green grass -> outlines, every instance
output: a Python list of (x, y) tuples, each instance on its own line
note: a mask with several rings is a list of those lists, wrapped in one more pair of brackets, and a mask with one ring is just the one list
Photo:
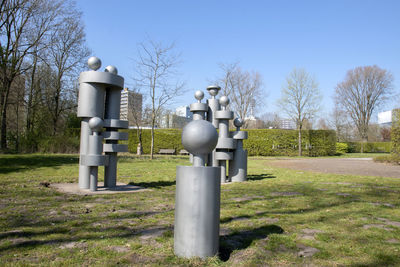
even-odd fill
[[(206, 260), (196, 259), (183, 259), (173, 256), (173, 236), (175, 177), (175, 165), (189, 165), (186, 157), (160, 157), (151, 162), (147, 158), (121, 157), (119, 165), (119, 181), (145, 186), (152, 190), (126, 194), (102, 195), (65, 195), (39, 183), (77, 182), (78, 172), (78, 157), (74, 155), (0, 155), (0, 266), (24, 266), (29, 265), (50, 266), (112, 266), (116, 265), (129, 266), (255, 266), (259, 265), (280, 266), (306, 265), (329, 266), (400, 266), (400, 243), (392, 243), (400, 239), (400, 180), (393, 178), (324, 174), (275, 168), (269, 165), (270, 158), (249, 158), (249, 182), (223, 185), (221, 195), (221, 220), (220, 255)], [(319, 249), (313, 256), (301, 255), (303, 247)]]

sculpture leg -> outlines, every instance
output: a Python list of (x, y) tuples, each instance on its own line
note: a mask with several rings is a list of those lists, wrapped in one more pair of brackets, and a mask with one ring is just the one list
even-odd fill
[[(83, 118), (81, 125), (80, 149), (80, 157), (84, 156), (88, 154), (89, 138), (91, 131), (89, 127), (88, 122), (90, 118)], [(82, 159), (80, 159), (79, 172), (79, 188), (84, 189), (89, 189), (90, 179), (89, 181), (90, 171), (90, 167), (88, 166), (82, 165)]]
[(98, 177), (98, 167), (96, 166), (91, 166), (90, 169), (90, 191), (97, 191)]
[(108, 155), (109, 159), (108, 165), (106, 167), (105, 165), (104, 174), (104, 186), (107, 187), (111, 188), (112, 187), (116, 187), (117, 167), (117, 162), (118, 160), (117, 153), (107, 152), (106, 154)]
[(229, 162), (229, 178), (230, 178), (232, 182), (242, 182), (247, 180), (247, 150), (236, 150), (234, 154), (234, 159), (230, 161)]
[(221, 183), (225, 183), (227, 182), (226, 177), (226, 161), (224, 160), (223, 160), (219, 161), (219, 162), (221, 170), (221, 176), (220, 174), (221, 179)]

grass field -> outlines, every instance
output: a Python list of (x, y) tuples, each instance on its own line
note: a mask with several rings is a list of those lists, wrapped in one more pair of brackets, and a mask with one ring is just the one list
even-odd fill
[(150, 162), (147, 158), (124, 157), (119, 160), (119, 181), (141, 185), (152, 190), (126, 194), (102, 195), (68, 195), (57, 192), (45, 183), (77, 182), (78, 170), (78, 157), (74, 155), (0, 155), (0, 266), (24, 266), (28, 265), (57, 266), (125, 266), (255, 266), (259, 265), (282, 266), (305, 265), (330, 266), (400, 266), (400, 180), (393, 178), (319, 174), (270, 167), (268, 158), (249, 158), (249, 182), (223, 185), (221, 197), (221, 220), (220, 255), (206, 260), (176, 258), (173, 253), (173, 235), (175, 176), (176, 165), (188, 165), (187, 158), (163, 157)]

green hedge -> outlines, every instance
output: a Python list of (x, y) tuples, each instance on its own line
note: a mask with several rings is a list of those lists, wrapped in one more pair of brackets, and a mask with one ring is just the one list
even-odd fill
[(394, 109), (392, 112), (392, 127), (391, 131), (392, 149), (392, 153), (395, 154), (400, 155), (400, 109)]
[[(247, 149), (250, 156), (280, 156), (282, 155), (293, 156), (297, 155), (298, 151), (297, 143), (298, 131), (294, 130), (260, 129), (262, 130), (247, 130), (249, 137), (244, 143), (244, 148)], [(316, 156), (335, 155), (336, 151), (336, 135), (334, 131), (326, 130), (307, 130), (302, 132), (303, 148), (303, 155)], [(181, 143), (181, 129), (155, 129), (155, 138), (154, 151), (156, 154), (160, 148), (174, 148), (178, 153), (183, 147)], [(143, 152), (146, 154), (150, 153), (151, 130), (142, 130)], [(129, 130), (129, 151), (136, 154), (138, 141), (136, 130)]]
[(344, 143), (338, 143), (340, 142), (336, 143), (336, 153), (337, 155), (341, 155), (347, 153), (348, 153), (348, 148), (349, 150), (348, 144)]
[(361, 151), (361, 146), (363, 143), (364, 147), (364, 153), (390, 153), (391, 151), (391, 146), (392, 148), (391, 142), (369, 142), (365, 143), (359, 142), (345, 142), (348, 146), (348, 153), (360, 153)]
[[(156, 129), (155, 134), (154, 153), (158, 153), (159, 149), (175, 149), (178, 154), (181, 149), (184, 149), (181, 143), (181, 135), (182, 129)], [(150, 154), (151, 144), (151, 129), (142, 129), (142, 148), (144, 154)], [(129, 131), (129, 139), (128, 144), (129, 152), (136, 154), (138, 142), (137, 132), (136, 128)]]

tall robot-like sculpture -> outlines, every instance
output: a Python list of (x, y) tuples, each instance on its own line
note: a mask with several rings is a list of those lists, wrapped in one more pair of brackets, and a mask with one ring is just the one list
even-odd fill
[[(212, 123), (215, 128), (219, 130), (219, 134), (218, 143), (214, 151), (209, 154), (208, 159), (208, 166), (221, 166), (221, 183), (232, 182), (239, 182), (247, 180), (247, 151), (243, 149), (243, 140), (247, 138), (247, 132), (241, 131), (239, 130), (243, 123), (241, 119), (237, 118), (234, 121), (234, 125), (238, 128), (233, 132), (229, 132), (229, 122), (233, 117), (233, 112), (228, 110), (227, 106), (229, 103), (229, 99), (225, 96), (221, 96), (220, 99), (215, 99), (220, 89), (220, 87), (214, 85), (207, 87), (207, 89), (212, 97), (206, 101), (209, 106), (207, 114), (207, 120)], [(229, 161), (228, 177), (226, 174), (226, 162)]]
[(182, 143), (185, 149), (193, 155), (193, 166), (177, 166), (176, 183), (175, 215), (174, 238), (174, 250), (176, 255), (187, 258), (194, 257), (200, 257), (202, 258), (217, 255), (219, 246), (219, 228), (220, 206), (220, 167), (215, 167), (205, 166), (207, 155), (212, 152), (216, 145), (218, 140), (218, 135), (214, 126), (209, 122), (203, 119), (205, 110), (207, 110), (207, 105), (200, 102), (204, 95), (201, 91), (197, 91), (195, 95), (198, 102), (191, 105), (191, 109), (196, 115), (193, 120), (185, 126), (182, 132)]
[[(98, 166), (105, 166), (104, 177), (104, 186), (111, 188), (116, 186), (117, 160), (117, 152), (128, 152), (128, 145), (118, 144), (118, 140), (128, 140), (128, 133), (118, 132), (118, 129), (124, 129), (128, 128), (128, 121), (119, 120), (121, 92), (124, 84), (124, 78), (118, 75), (116, 67), (112, 66), (107, 66), (104, 72), (97, 71), (101, 66), (101, 61), (96, 57), (92, 57), (88, 59), (88, 65), (91, 70), (80, 74), (79, 82), (78, 117), (82, 118), (81, 126), (80, 151), (79, 188), (86, 189), (97, 190), (97, 174)], [(101, 143), (105, 139), (105, 145)], [(102, 131), (104, 127), (107, 131)]]

